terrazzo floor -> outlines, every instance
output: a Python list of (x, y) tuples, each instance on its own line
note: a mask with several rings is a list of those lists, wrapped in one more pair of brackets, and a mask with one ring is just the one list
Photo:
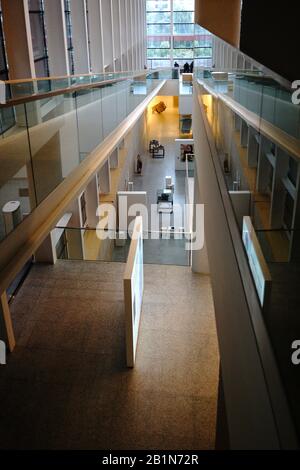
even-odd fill
[(125, 337), (122, 281), (125, 264), (119, 263), (104, 263), (60, 261), (55, 266), (35, 265), (11, 305), (11, 309), (17, 340), (16, 351), (9, 356), (7, 365), (0, 368), (0, 448), (5, 449), (208, 449), (214, 449), (219, 361), (210, 277), (193, 274), (188, 267), (146, 265), (144, 299), (136, 366), (132, 371), (125, 366)]

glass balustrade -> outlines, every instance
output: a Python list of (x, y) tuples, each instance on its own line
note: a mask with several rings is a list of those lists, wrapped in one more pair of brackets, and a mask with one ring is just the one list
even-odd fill
[(212, 92), (217, 94), (227, 102), (237, 106), (237, 111), (240, 105), (240, 112), (249, 112), (249, 117), (258, 128), (266, 129), (270, 132), (277, 134), (277, 138), (283, 139), (289, 137), (295, 139), (294, 145), (299, 149), (300, 129), (300, 107), (293, 103), (293, 95), (295, 90), (281, 84), (270, 77), (265, 75), (260, 71), (247, 70), (223, 71), (217, 71), (197, 69), (194, 76), (199, 80), (208, 91), (208, 93)]
[[(300, 301), (299, 285), (300, 267), (299, 223), (300, 181), (300, 106), (293, 103), (292, 98), (294, 90), (286, 87), (260, 72), (246, 71), (221, 71), (197, 70), (195, 76), (198, 85), (194, 85), (201, 105), (210, 145), (213, 164), (221, 189), (222, 196), (225, 200), (225, 194), (223, 188), (227, 188), (231, 209), (226, 198), (225, 210), (229, 227), (234, 238), (238, 227), (250, 273), (253, 279), (253, 293), (248, 283), (244, 288), (249, 298), (256, 293), (261, 305), (262, 315), (272, 344), (288, 399), (296, 424), (300, 430), (300, 412), (298, 404), (298, 392), (300, 385), (299, 375), (291, 360), (292, 343), (300, 337), (299, 307)], [(243, 253), (235, 246), (238, 263), (242, 258)], [(244, 272), (245, 265), (240, 263), (240, 271)], [(235, 216), (235, 224), (232, 224), (232, 211)]]
[(40, 94), (55, 92), (60, 90), (64, 90), (73, 86), (91, 85), (110, 80), (117, 80), (129, 78), (134, 79), (135, 76), (144, 76), (144, 71), (136, 71), (134, 72), (115, 72), (96, 74), (89, 74), (60, 77), (40, 78), (29, 80), (10, 81), (6, 82), (6, 99), (9, 100), (10, 98), (17, 99), (26, 98), (32, 95), (38, 96)]
[(161, 82), (157, 80), (128, 80), (115, 82), (99, 87), (97, 81), (95, 86), (49, 97), (28, 102), (14, 106), (4, 105), (0, 106), (0, 129), (7, 129), (8, 120), (13, 113), (15, 123), (0, 136), (0, 162), (1, 167), (0, 188), (0, 241), (6, 236), (72, 172), (115, 128), (130, 115)]
[[(56, 227), (52, 233), (55, 244), (56, 255), (58, 259), (72, 260), (117, 262), (126, 263), (127, 261), (131, 240), (130, 235), (123, 232), (121, 235), (118, 231), (100, 230), (93, 228)], [(179, 232), (162, 230), (158, 232), (143, 232), (144, 264), (190, 266), (191, 260), (189, 246), (190, 234)]]

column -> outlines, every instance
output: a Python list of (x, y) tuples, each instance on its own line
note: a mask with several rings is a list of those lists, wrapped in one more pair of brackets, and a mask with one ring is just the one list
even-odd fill
[(113, 153), (111, 154), (109, 158), (110, 162), (110, 169), (117, 169), (119, 166), (119, 148), (115, 149)]
[(112, 29), (112, 17), (111, 4), (111, 0), (101, 0), (101, 10), (103, 30), (103, 39), (104, 61), (104, 66), (105, 72), (114, 72), (114, 49)]
[(251, 168), (257, 168), (258, 163), (259, 147), (258, 139), (258, 135), (257, 131), (250, 126), (249, 125), (248, 132), (248, 144), (247, 159), (248, 167)]
[(0, 303), (0, 340), (6, 344), (8, 350), (11, 352), (14, 350), (16, 344), (14, 334), (9, 306), (8, 304), (7, 295), (4, 291), (1, 296)]
[(89, 53), (88, 40), (87, 21), (86, 10), (86, 4), (85, 0), (73, 0), (70, 2), (71, 8), (72, 32), (72, 36), (74, 51), (74, 62), (75, 74), (84, 74), (89, 73), (90, 69)]
[(141, 69), (144, 67), (143, 54), (143, 14), (142, 16), (143, 1), (141, 0), (139, 0), (138, 7), (138, 28), (139, 36), (138, 40), (139, 56), (139, 67), (137, 68)]
[(131, 48), (130, 48), (132, 60), (132, 70), (136, 70), (136, 63), (135, 44), (135, 32), (134, 9), (134, 5), (133, 0), (129, 0), (130, 4), (130, 11), (131, 35)]
[(91, 228), (96, 228), (99, 221), (99, 217), (97, 216), (97, 212), (99, 204), (99, 195), (98, 180), (96, 174), (92, 179), (87, 186), (85, 191), (86, 203), (87, 221), (87, 225)]
[[(256, 190), (261, 193), (265, 193), (267, 191), (267, 187), (269, 183), (269, 173), (268, 168), (270, 164), (266, 156), (267, 152), (270, 152), (270, 141), (262, 135), (261, 137), (261, 143), (259, 149), (258, 163), (257, 172), (256, 186)], [(275, 160), (275, 155), (274, 158)]]
[[(206, 243), (201, 250), (192, 251), (192, 271), (196, 273), (206, 274), (210, 274)], [(197, 173), (196, 165), (195, 164), (194, 177), (194, 203), (193, 226), (193, 231), (197, 238), (202, 236), (199, 233), (199, 228), (204, 230), (205, 224), (205, 220), (203, 220), (204, 227), (199, 225), (199, 221), (196, 220), (196, 205), (201, 203), (201, 198)], [(204, 208), (204, 218), (205, 216), (205, 206)]]
[(47, 40), (50, 76), (62, 76), (70, 74), (69, 67), (67, 45), (66, 28), (65, 19), (64, 4), (63, 0), (44, 0), (45, 16), (45, 21)]
[(110, 192), (111, 188), (111, 184), (110, 165), (109, 160), (107, 160), (101, 168), (98, 175), (99, 181), (100, 193), (103, 194), (107, 194)]
[(281, 229), (283, 225), (283, 221), (285, 205), (285, 196), (286, 190), (282, 183), (282, 179), (283, 179), (287, 176), (289, 167), (289, 156), (284, 151), (277, 147), (276, 152), (276, 156), (273, 179), (273, 183), (271, 203), (270, 221), (270, 225), (272, 229)]
[(248, 127), (247, 123), (243, 120), (242, 119), (241, 125), (241, 129), (240, 142), (242, 147), (247, 148), (248, 144)]
[(145, 64), (146, 66), (145, 47), (146, 34), (145, 21), (145, 13), (146, 9), (145, 2), (144, 0), (141, 0), (141, 13), (140, 17), (141, 27), (141, 68), (144, 68)]
[(140, 64), (141, 60), (140, 49), (140, 0), (137, 0), (136, 3), (135, 29), (136, 31), (136, 49), (137, 65), (137, 69), (139, 69), (141, 68)]
[(132, 70), (132, 53), (131, 49), (132, 45), (131, 30), (131, 8), (130, 6), (131, 0), (126, 0), (126, 21), (127, 29), (126, 27), (127, 39), (127, 46), (128, 66), (128, 70)]
[(127, 9), (126, 4), (127, 4), (126, 0), (119, 0), (120, 15), (119, 20), (120, 29), (121, 43), (122, 70), (127, 71), (129, 67), (128, 66), (128, 46), (127, 29), (128, 25), (127, 24)]
[(38, 263), (45, 263), (53, 265), (57, 262), (56, 248), (53, 242), (53, 235), (52, 231), (51, 231), (35, 253), (35, 261)]
[(90, 43), (90, 57), (91, 69), (93, 73), (100, 73), (104, 71), (104, 63), (103, 40), (103, 30), (101, 10), (101, 0), (88, 0), (88, 9), (89, 13), (88, 18), (89, 25)]
[(113, 0), (112, 1), (112, 26), (114, 42), (114, 61), (115, 71), (121, 71), (122, 69), (122, 63), (121, 44), (121, 40), (120, 17), (120, 9), (119, 11), (120, 6), (119, 1)]
[(136, 69), (140, 68), (139, 67), (139, 63), (138, 46), (138, 4), (138, 0), (136, 0), (133, 5), (134, 7), (134, 17), (133, 15), (134, 21), (133, 25), (134, 31), (134, 35), (135, 53)]
[(6, 51), (9, 69), (9, 79), (35, 78), (35, 69), (30, 24), (28, 4), (27, 0), (3, 0), (1, 1), (3, 17), (3, 27), (6, 45)]

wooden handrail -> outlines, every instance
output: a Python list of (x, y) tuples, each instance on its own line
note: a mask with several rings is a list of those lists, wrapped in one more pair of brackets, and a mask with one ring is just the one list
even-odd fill
[(98, 75), (103, 75), (126, 74), (131, 74), (132, 76), (136, 76), (144, 74), (144, 73), (148, 71), (143, 69), (144, 70), (131, 71), (109, 72), (81, 73), (83, 74), (66, 75), (56, 76), (40, 77), (20, 79), (8, 80), (4, 81), (5, 84), (8, 85), (23, 83), (28, 83), (32, 82), (32, 83), (40, 81), (48, 81), (66, 79), (71, 79), (75, 77), (88, 77), (88, 76), (92, 77)]
[(0, 104), (0, 108), (6, 108), (23, 104), (53, 97), (86, 89), (98, 88), (102, 88), (109, 85), (130, 80), (131, 77), (123, 77), (121, 78), (112, 79), (99, 82), (90, 83), (86, 84), (77, 84), (51, 91), (47, 92), (38, 93), (34, 93), (29, 95), (25, 95), (19, 98), (13, 98), (7, 101), (6, 103)]
[(109, 156), (143, 114), (152, 100), (160, 91), (167, 81), (162, 79), (157, 85), (133, 111), (81, 162), (38, 206), (11, 232), (0, 243), (1, 247), (0, 254), (0, 294), (5, 291), (25, 263), (29, 258), (38, 248), (52, 229), (54, 228), (74, 198), (78, 196), (84, 189), (92, 178), (105, 162)]

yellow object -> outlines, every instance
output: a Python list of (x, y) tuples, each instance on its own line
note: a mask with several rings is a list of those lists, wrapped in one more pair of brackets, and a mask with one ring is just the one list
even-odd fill
[(160, 114), (161, 113), (165, 111), (167, 107), (165, 103), (162, 101), (160, 102), (154, 106), (152, 108), (152, 113), (155, 113), (156, 112)]

